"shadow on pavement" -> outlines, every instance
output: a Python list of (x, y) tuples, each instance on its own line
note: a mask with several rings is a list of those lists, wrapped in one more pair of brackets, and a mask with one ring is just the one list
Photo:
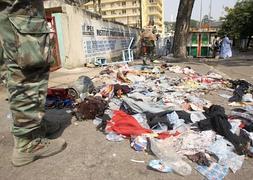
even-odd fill
[(61, 127), (59, 131), (54, 134), (49, 137), (51, 138), (56, 138), (60, 137), (66, 128), (70, 125), (71, 125), (71, 121), (72, 117), (71, 113), (69, 113), (65, 112), (69, 109), (48, 109), (50, 110), (46, 110), (45, 118), (49, 121), (59, 121), (60, 125), (60, 127)]

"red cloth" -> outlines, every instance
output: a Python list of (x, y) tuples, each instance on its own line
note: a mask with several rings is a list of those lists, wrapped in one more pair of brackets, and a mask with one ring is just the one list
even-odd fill
[(179, 135), (181, 134), (177, 131), (173, 134), (168, 133), (170, 132), (159, 133), (157, 138), (160, 139), (164, 139), (168, 138), (172, 136), (174, 136), (174, 137)]
[(108, 130), (111, 130), (117, 133), (117, 134), (121, 134), (128, 137), (132, 136), (138, 136), (147, 133), (152, 133), (152, 130), (143, 128), (137, 121), (135, 118), (130, 115), (129, 115), (122, 111), (116, 111), (115, 110), (114, 115), (110, 121), (108, 122), (109, 128)]
[(58, 97), (64, 99), (69, 98), (68, 95), (68, 90), (63, 88), (48, 88), (47, 91), (47, 96), (50, 97), (48, 96), (53, 97)]
[[(133, 116), (129, 115), (122, 111), (114, 111), (114, 115), (111, 120), (107, 124), (109, 128), (107, 129), (110, 131), (114, 131), (115, 133), (123, 135), (127, 137), (136, 136), (143, 135), (141, 134), (153, 133), (153, 131), (152, 130), (143, 128), (137, 121)], [(177, 136), (181, 133), (177, 132), (171, 135), (169, 132), (165, 132), (163, 133), (159, 133), (157, 138), (160, 139), (164, 139), (168, 138), (172, 136)]]

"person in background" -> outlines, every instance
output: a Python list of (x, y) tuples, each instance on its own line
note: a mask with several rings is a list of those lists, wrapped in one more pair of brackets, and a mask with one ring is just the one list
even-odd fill
[(51, 156), (62, 151), (66, 146), (65, 140), (61, 138), (53, 139), (48, 139), (47, 135), (54, 133), (59, 129), (59, 123), (45, 119), (45, 103), (47, 92), (50, 63), (51, 59), (50, 50), (50, 30), (45, 19), (44, 9), (42, 0), (0, 0), (0, 74), (5, 76), (9, 95), (9, 102), (13, 120), (12, 131), (14, 139), (14, 147), (12, 157), (12, 162), (14, 166), (22, 166), (30, 163), (40, 158)]
[(219, 58), (220, 50), (220, 39), (216, 34), (215, 37), (213, 41), (213, 56), (216, 60), (217, 59)]
[(166, 50), (166, 54), (164, 55), (168, 56), (166, 55), (170, 54), (171, 46), (171, 42), (169, 38), (165, 40), (167, 41), (166, 42), (165, 46)]
[(152, 30), (147, 28), (147, 29), (144, 30), (141, 35), (142, 42), (143, 56), (144, 56), (143, 59), (143, 64), (145, 65), (147, 64), (147, 60), (150, 60), (150, 62), (154, 62), (153, 61), (155, 46), (156, 36), (157, 35), (153, 34)]
[(224, 36), (224, 37), (221, 42), (221, 48), (220, 57), (224, 59), (226, 59), (232, 57), (232, 51), (231, 49), (232, 43), (227, 36)]

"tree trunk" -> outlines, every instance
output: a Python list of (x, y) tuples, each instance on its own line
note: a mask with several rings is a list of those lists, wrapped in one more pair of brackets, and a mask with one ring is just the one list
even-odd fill
[(94, 12), (97, 12), (97, 9), (96, 0), (93, 0), (93, 6)]
[(187, 48), (186, 50), (188, 34), (190, 25), (190, 21), (193, 7), (195, 0), (180, 0), (180, 2), (177, 15), (175, 32), (173, 44), (173, 49), (174, 57), (179, 58), (186, 58), (187, 54)]

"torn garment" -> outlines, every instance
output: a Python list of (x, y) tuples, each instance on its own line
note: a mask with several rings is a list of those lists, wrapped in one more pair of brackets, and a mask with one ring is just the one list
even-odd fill
[(168, 107), (164, 106), (165, 105), (160, 105), (156, 103), (140, 101), (137, 101), (131, 98), (125, 97), (123, 97), (123, 101), (130, 106), (132, 110), (138, 113), (149, 112), (154, 113), (158, 113), (163, 111), (168, 110)]
[[(174, 125), (175, 127), (175, 123), (178, 119), (182, 119), (184, 122), (182, 123), (191, 123), (190, 116), (190, 114), (184, 111), (174, 111), (168, 110), (166, 111), (165, 111), (157, 113), (153, 113), (147, 112), (145, 113), (148, 121), (149, 127), (151, 128), (157, 125), (158, 123), (167, 125), (168, 127), (168, 129), (173, 129)], [(173, 120), (172, 117), (175, 117)], [(171, 115), (174, 114), (174, 116)]]
[(218, 161), (219, 164), (228, 166), (233, 172), (234, 173), (241, 168), (244, 161), (244, 155), (242, 156), (240, 156), (236, 154), (233, 152), (233, 148), (229, 143), (228, 141), (219, 136), (217, 140), (206, 150), (216, 155), (217, 156), (219, 160)]
[(118, 134), (121, 134), (128, 137), (135, 136), (137, 136), (148, 133), (152, 133), (152, 130), (143, 128), (137, 121), (135, 118), (130, 115), (129, 115), (122, 111), (116, 111), (115, 110), (114, 115), (111, 120), (107, 123), (109, 132), (110, 130), (113, 131)]
[(248, 141), (247, 139), (242, 136), (238, 136), (230, 131), (231, 127), (231, 125), (228, 121), (227, 116), (225, 113), (225, 112), (224, 108), (218, 105), (213, 105), (208, 109), (206, 109), (205, 114), (205, 116), (208, 118), (204, 120), (202, 120), (197, 123), (200, 130), (205, 131), (203, 130), (208, 130), (212, 129), (213, 130), (220, 135), (225, 137), (227, 140), (233, 144), (238, 154), (240, 154), (240, 155), (244, 153), (244, 148), (246, 145)]

